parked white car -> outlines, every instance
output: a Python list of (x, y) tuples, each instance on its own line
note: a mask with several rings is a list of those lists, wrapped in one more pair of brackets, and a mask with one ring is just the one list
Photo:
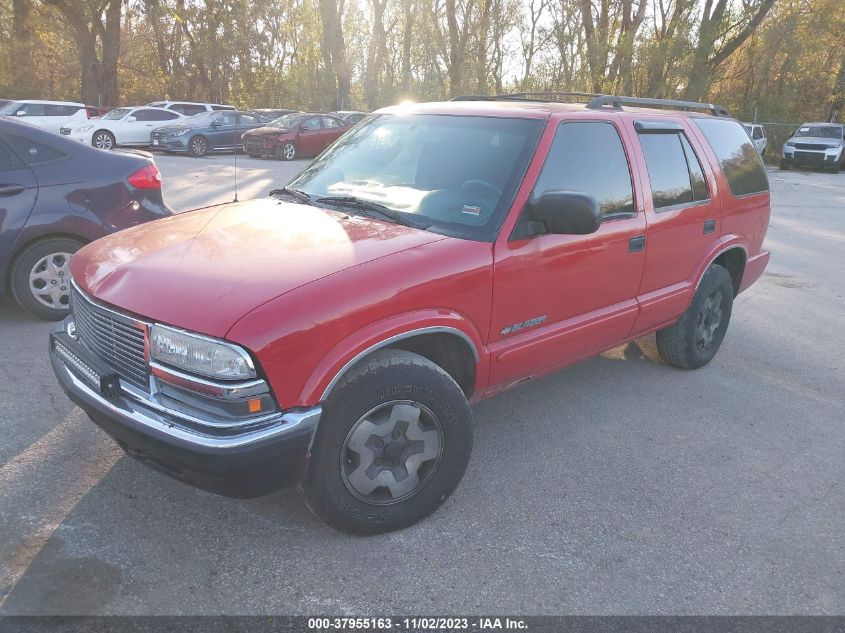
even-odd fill
[(764, 156), (767, 146), (767, 138), (764, 126), (756, 123), (743, 123), (743, 126), (748, 134), (761, 157)]
[(157, 107), (178, 112), (186, 116), (192, 116), (203, 112), (227, 110), (235, 111), (237, 109), (233, 106), (220, 104), (177, 101), (159, 101), (146, 104), (151, 107)]
[(34, 100), (16, 100), (8, 103), (0, 109), (0, 115), (6, 115), (57, 133), (64, 124), (76, 122), (83, 122), (88, 120), (88, 113), (84, 104), (75, 102)]
[(149, 145), (151, 133), (155, 128), (170, 124), (185, 118), (182, 114), (161, 108), (142, 106), (117, 108), (98, 119), (92, 119), (80, 125), (64, 125), (60, 130), (61, 134), (101, 149), (109, 150), (118, 145), (136, 145), (145, 146)]

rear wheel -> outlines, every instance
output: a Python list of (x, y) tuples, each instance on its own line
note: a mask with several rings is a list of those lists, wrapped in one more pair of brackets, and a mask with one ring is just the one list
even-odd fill
[(92, 145), (97, 148), (107, 150), (113, 149), (116, 144), (115, 138), (113, 134), (107, 130), (97, 130), (92, 136)]
[(789, 164), (786, 160), (782, 159), (781, 158), (779, 165), (780, 170), (785, 170), (789, 169), (790, 165)]
[(688, 309), (675, 325), (657, 332), (656, 340), (659, 353), (669, 364), (686, 369), (696, 369), (710, 362), (718, 350), (725, 336), (731, 315), (734, 292), (733, 282), (727, 269), (714, 263), (706, 271)]
[(36, 316), (49, 320), (60, 320), (69, 314), (70, 281), (69, 262), (71, 257), (83, 244), (76, 240), (65, 238), (49, 238), (35, 243), (28, 247), (16, 258), (12, 271), (12, 288), (15, 298), (20, 305)]
[(190, 155), (197, 158), (205, 156), (208, 151), (208, 142), (206, 138), (202, 136), (196, 136), (189, 140), (188, 152)]
[(472, 442), (471, 411), (462, 390), (444, 369), (419, 355), (402, 350), (383, 350), (375, 354), (347, 374), (328, 399), (315, 443), (311, 465), (303, 489), (306, 501), (318, 517), (337, 529), (354, 534), (376, 534), (410, 526), (432, 513), (446, 500), (461, 480), (469, 459)]

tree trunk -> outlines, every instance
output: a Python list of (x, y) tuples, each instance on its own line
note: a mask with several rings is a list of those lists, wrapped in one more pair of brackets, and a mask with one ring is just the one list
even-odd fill
[(373, 25), (364, 78), (364, 88), (365, 100), (370, 111), (378, 108), (380, 99), (379, 78), (383, 65), (385, 54), (385, 44), (386, 36), (383, 19), (386, 6), (386, 0), (370, 0), (373, 14)]
[(32, 5), (31, 0), (13, 0), (12, 4), (13, 10), (13, 28), (14, 36), (11, 41), (10, 67), (13, 89), (16, 93), (8, 96), (27, 97), (32, 83), (32, 63), (34, 48), (34, 28), (32, 18)]

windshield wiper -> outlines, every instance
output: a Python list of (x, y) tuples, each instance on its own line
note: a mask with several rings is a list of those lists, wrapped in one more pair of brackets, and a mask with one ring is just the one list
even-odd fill
[(269, 194), (271, 196), (283, 196), (285, 195), (293, 198), (302, 203), (314, 206), (317, 206), (314, 200), (312, 200), (311, 196), (305, 192), (287, 187), (281, 187), (283, 188), (271, 190)]
[(318, 198), (313, 202), (343, 207), (360, 213), (369, 217), (378, 216), (391, 222), (419, 229), (425, 229), (431, 225), (410, 220), (404, 213), (398, 212), (378, 203), (351, 196), (329, 196)]

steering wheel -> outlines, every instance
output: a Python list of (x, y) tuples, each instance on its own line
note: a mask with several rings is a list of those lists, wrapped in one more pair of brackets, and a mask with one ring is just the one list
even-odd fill
[(481, 195), (490, 194), (498, 198), (502, 193), (502, 189), (490, 182), (479, 179), (466, 180), (461, 186), (460, 189), (462, 193), (468, 193), (473, 191), (473, 189)]

